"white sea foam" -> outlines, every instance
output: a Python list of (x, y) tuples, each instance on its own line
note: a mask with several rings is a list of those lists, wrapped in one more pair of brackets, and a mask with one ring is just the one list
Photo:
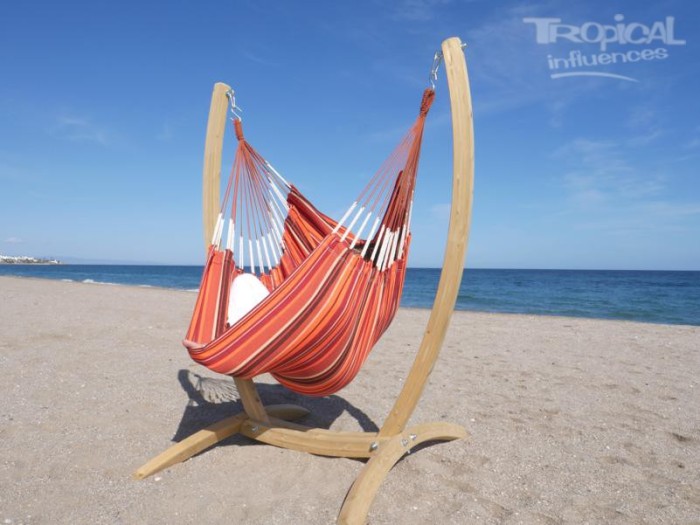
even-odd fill
[(108, 285), (118, 286), (118, 283), (106, 282), (100, 281), (96, 281), (92, 279), (84, 279), (84, 280), (80, 282), (88, 284)]

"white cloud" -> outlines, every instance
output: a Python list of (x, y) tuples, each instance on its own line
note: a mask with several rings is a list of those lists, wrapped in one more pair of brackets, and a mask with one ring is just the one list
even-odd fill
[(639, 146), (646, 146), (666, 134), (666, 130), (662, 128), (663, 114), (657, 109), (647, 105), (645, 106), (639, 106), (632, 108), (626, 123), (632, 134), (627, 140), (627, 144), (632, 147)]
[(683, 218), (693, 216), (700, 215), (700, 202), (694, 203), (673, 203), (665, 201), (656, 201), (648, 203), (647, 208), (650, 213), (659, 216), (663, 216), (671, 218)]
[(605, 235), (622, 236), (639, 236), (675, 234), (687, 234), (697, 229), (697, 222), (700, 217), (700, 201), (687, 199), (685, 194), (671, 197), (673, 189), (668, 178), (655, 167), (636, 163), (634, 153), (638, 148), (631, 147), (629, 140), (611, 141), (597, 141), (580, 138), (566, 144), (552, 154), (571, 168), (561, 175), (560, 182), (566, 192), (565, 207), (561, 213), (573, 219), (572, 228), (579, 231), (596, 231)]
[(571, 201), (583, 207), (588, 207), (627, 200), (637, 200), (650, 198), (662, 194), (666, 187), (663, 177), (653, 173), (641, 172), (627, 160), (623, 145), (613, 141), (597, 141), (580, 138), (566, 144), (554, 152), (553, 156), (574, 167), (562, 175), (564, 185), (570, 193)]
[(253, 52), (249, 50), (243, 50), (241, 53), (244, 57), (250, 61), (264, 66), (273, 67), (279, 67), (280, 63), (270, 59), (257, 52)]
[(12, 236), (5, 239), (4, 242), (8, 244), (20, 244), (24, 242), (22, 239), (17, 237)]
[(95, 124), (89, 118), (75, 115), (65, 114), (57, 117), (56, 124), (51, 131), (53, 134), (74, 142), (90, 142), (104, 145), (108, 145), (112, 143), (114, 138), (112, 134), (102, 127)]
[(685, 149), (691, 150), (695, 150), (700, 149), (700, 138), (696, 137), (697, 138), (694, 138), (689, 141), (684, 145)]
[(442, 6), (449, 4), (452, 0), (402, 0), (393, 3), (394, 7), (392, 17), (396, 20), (400, 20), (418, 22), (426, 22), (432, 20), (435, 16), (435, 11)]

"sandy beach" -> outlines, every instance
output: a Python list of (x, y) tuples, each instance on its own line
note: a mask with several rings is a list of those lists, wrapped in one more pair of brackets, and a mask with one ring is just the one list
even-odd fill
[[(145, 461), (200, 428), (241, 410), (231, 379), (212, 374), (191, 362), (181, 342), (196, 294), (191, 292), (1, 277), (0, 288), (0, 524), (78, 523), (82, 524), (183, 523), (333, 523), (347, 491), (363, 464), (357, 460), (325, 458), (258, 444), (239, 436), (141, 482), (130, 476)], [(412, 422), (442, 420), (463, 424), (472, 435), (469, 439), (430, 446), (403, 458), (382, 486), (369, 514), (370, 523), (461, 523), (514, 524), (596, 523), (699, 524), (700, 512), (700, 327), (663, 325), (539, 316), (456, 313), (440, 358)], [(313, 411), (303, 422), (343, 430), (374, 430), (381, 424), (399, 390), (421, 338), (428, 311), (403, 309), (353, 384), (333, 397), (316, 399), (299, 397), (262, 376), (260, 391), (264, 403), (297, 403)]]

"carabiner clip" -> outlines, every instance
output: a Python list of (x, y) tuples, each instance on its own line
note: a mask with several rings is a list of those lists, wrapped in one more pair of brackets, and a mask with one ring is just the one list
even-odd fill
[(435, 90), (438, 70), (441, 63), (443, 59), (443, 55), (441, 51), (437, 51), (434, 56), (433, 62), (429, 76), (429, 82), (432, 89)]
[(242, 121), (242, 116), (239, 112), (244, 110), (236, 105), (234, 91), (230, 90), (225, 93), (230, 102), (230, 107), (231, 111), (234, 116), (231, 120), (236, 120)]

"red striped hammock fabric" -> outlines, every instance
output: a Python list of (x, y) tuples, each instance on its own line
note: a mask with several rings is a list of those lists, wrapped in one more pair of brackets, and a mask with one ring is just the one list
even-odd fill
[[(221, 247), (222, 227), (221, 215), (208, 255), (191, 323), (184, 342), (193, 360), (217, 372), (248, 379), (267, 372), (292, 391), (314, 396), (329, 395), (341, 389), (355, 377), (373, 347), (390, 324), (398, 308), (405, 275), (410, 237), (408, 226), (425, 118), (435, 93), (429, 88), (424, 94), (419, 115), (406, 136), (339, 223), (318, 211), (294, 186), (290, 185), (244, 140), (240, 121), (235, 122), (239, 145), (222, 207), (223, 215), (228, 199), (232, 197), (227, 247)], [(231, 288), (238, 277), (247, 272), (243, 261), (246, 257), (252, 270), (270, 294), (230, 326), (227, 319)], [(371, 217), (375, 218), (367, 240), (360, 237), (361, 230), (372, 222)], [(281, 222), (282, 209), (287, 213)]]

